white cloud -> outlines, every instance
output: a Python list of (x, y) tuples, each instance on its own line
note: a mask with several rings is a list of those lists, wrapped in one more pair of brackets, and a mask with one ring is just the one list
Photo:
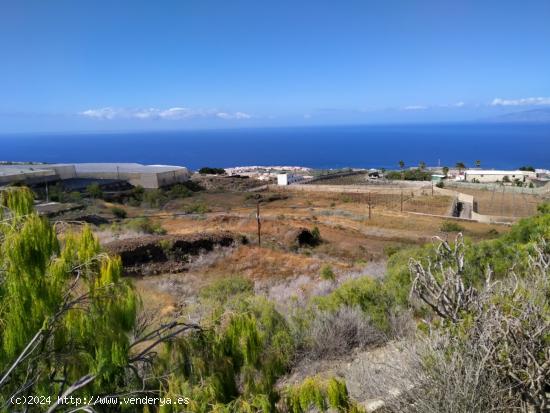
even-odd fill
[(235, 119), (239, 120), (244, 119), (250, 119), (251, 117), (252, 116), (248, 114), (243, 112), (228, 113), (226, 112), (217, 112), (216, 116), (222, 119), (231, 120)]
[(89, 109), (78, 113), (79, 115), (94, 119), (108, 120), (119, 119), (134, 119), (145, 120), (149, 119), (172, 120), (182, 120), (200, 118), (218, 118), (226, 120), (240, 120), (249, 119), (253, 116), (243, 112), (221, 112), (214, 109), (197, 109), (181, 107), (174, 107), (166, 109), (152, 108), (139, 108), (135, 109), (106, 107), (105, 108)]
[(511, 99), (506, 99), (496, 98), (489, 104), (492, 106), (533, 106), (546, 105), (550, 105), (550, 97), (529, 97), (531, 98)]
[(424, 110), (428, 109), (427, 106), (417, 105), (412, 105), (402, 108), (405, 110)]
[(456, 107), (461, 107), (465, 106), (465, 103), (461, 101), (459, 102), (457, 102), (453, 105)]

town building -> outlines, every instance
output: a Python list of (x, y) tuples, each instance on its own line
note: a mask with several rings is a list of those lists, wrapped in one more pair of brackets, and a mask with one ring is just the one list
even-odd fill
[(277, 184), (281, 186), (283, 186), (295, 184), (303, 182), (305, 179), (305, 177), (301, 175), (284, 173), (285, 174), (278, 174), (277, 177)]

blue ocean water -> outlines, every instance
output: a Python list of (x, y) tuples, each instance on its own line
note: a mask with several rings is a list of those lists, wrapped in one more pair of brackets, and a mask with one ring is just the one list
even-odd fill
[(157, 132), (75, 134), (0, 135), (0, 160), (58, 162), (136, 162), (148, 164), (169, 164), (182, 165), (195, 169), (205, 166), (225, 167), (244, 165), (297, 165), (318, 168), (369, 167), (397, 168), (398, 161), (402, 159), (409, 167), (424, 161), (430, 166), (438, 164), (452, 166), (459, 161), (471, 166), (479, 159), (485, 168), (516, 168), (522, 165), (531, 165), (541, 168), (550, 168), (550, 124), (433, 124), (419, 125), (340, 126)]

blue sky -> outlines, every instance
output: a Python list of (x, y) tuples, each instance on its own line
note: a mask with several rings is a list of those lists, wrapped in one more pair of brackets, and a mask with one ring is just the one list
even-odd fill
[(225, 1), (201, 0), (149, 1), (0, 0), (0, 132), (66, 131), (201, 128), (323, 124), (454, 121), (476, 119), (531, 108), (550, 107), (550, 2), (546, 0), (402, 0), (278, 1), (239, 0)]

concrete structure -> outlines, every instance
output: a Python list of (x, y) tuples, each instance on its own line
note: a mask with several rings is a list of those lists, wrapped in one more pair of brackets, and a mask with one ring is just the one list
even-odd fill
[(446, 175), (440, 174), (432, 174), (431, 177), (431, 181), (435, 183), (438, 183), (443, 181), (446, 177)]
[(487, 183), (492, 182), (501, 182), (506, 181), (506, 177), (511, 183), (518, 178), (521, 182), (525, 182), (528, 180), (536, 178), (537, 174), (531, 171), (511, 170), (489, 170), (472, 169), (464, 171), (464, 181), (471, 182)]
[(0, 186), (9, 184), (20, 183), (30, 184), (52, 182), (58, 180), (55, 171), (37, 168), (33, 165), (0, 165)]
[(299, 183), (304, 181), (305, 179), (302, 175), (290, 174), (284, 173), (286, 174), (278, 174), (277, 177), (277, 184), (281, 186), (291, 185), (294, 184)]
[(75, 178), (121, 180), (126, 181), (135, 186), (141, 186), (147, 189), (152, 189), (183, 182), (189, 180), (190, 174), (186, 167), (162, 165), (144, 165), (136, 163), (82, 163), (78, 164), (51, 164), (7, 166), (0, 166), (0, 185), (18, 182), (29, 184), (37, 184), (55, 181), (61, 181)]

